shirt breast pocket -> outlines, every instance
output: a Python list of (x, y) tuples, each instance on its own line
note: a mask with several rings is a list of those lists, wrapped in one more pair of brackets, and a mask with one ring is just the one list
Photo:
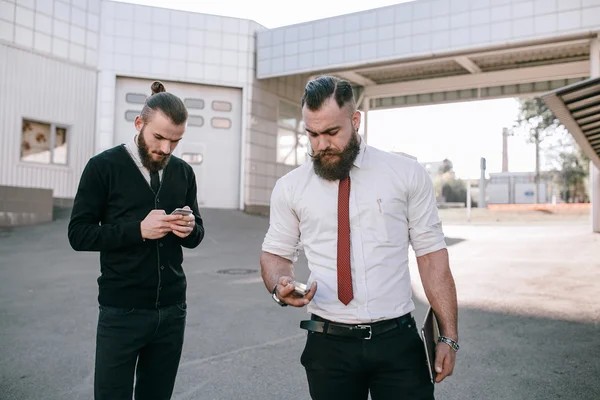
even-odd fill
[(382, 239), (388, 243), (400, 243), (402, 237), (407, 235), (406, 205), (404, 201), (397, 199), (391, 199), (381, 198), (377, 200), (377, 206), (379, 214), (378, 223)]

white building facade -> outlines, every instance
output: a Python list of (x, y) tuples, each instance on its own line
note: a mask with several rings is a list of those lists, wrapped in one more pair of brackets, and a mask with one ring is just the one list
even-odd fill
[[(0, 0), (0, 88), (0, 123), (3, 154), (0, 163), (0, 186), (51, 189), (55, 198), (69, 200), (75, 196), (79, 178), (88, 159), (99, 152), (129, 140), (136, 133), (132, 122), (143, 106), (153, 80), (161, 80), (169, 91), (181, 97), (188, 107), (190, 118), (185, 138), (177, 149), (177, 154), (187, 160), (196, 170), (201, 207), (241, 209), (263, 208), (268, 205), (271, 191), (276, 179), (299, 164), (294, 157), (278, 157), (278, 133), (293, 133), (300, 118), (299, 103), (306, 80), (305, 75), (257, 81), (255, 69), (255, 33), (265, 28), (252, 21), (99, 0)], [(280, 134), (279, 152), (286, 149), (285, 136)], [(291, 130), (285, 124), (295, 125)]]
[(368, 118), (368, 110), (537, 94), (589, 78), (591, 59), (600, 58), (591, 45), (600, 31), (600, 0), (421, 0), (368, 11), (269, 30), (253, 21), (101, 0), (0, 0), (0, 137), (3, 143), (0, 164), (0, 186), (50, 189), (55, 199), (73, 199), (84, 164), (95, 154), (126, 141), (135, 134), (133, 120), (142, 107), (153, 80), (162, 80), (168, 90), (181, 97), (189, 108), (188, 130), (176, 154), (187, 160), (197, 173), (200, 206), (261, 211), (266, 209), (275, 180), (306, 159), (299, 102), (308, 78), (329, 72), (354, 82), (360, 106)]

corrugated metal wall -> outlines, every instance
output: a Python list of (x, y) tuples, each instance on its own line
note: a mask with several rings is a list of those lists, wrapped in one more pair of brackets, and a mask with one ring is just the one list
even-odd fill
[[(0, 44), (0, 144), (3, 155), (0, 159), (0, 185), (10, 185), (23, 187), (54, 188), (54, 197), (65, 198), (74, 197), (82, 170), (94, 151), (97, 74), (95, 69), (79, 66), (23, 50)], [(45, 165), (20, 162), (22, 118), (69, 126), (67, 134), (68, 154), (67, 165)]]

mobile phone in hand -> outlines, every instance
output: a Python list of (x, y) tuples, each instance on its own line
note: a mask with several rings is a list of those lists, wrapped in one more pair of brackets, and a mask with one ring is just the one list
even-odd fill
[(290, 282), (289, 284), (293, 285), (294, 286), (294, 290), (293, 293), (298, 296), (305, 296), (308, 292), (307, 284), (306, 286), (305, 284), (298, 282)]
[(193, 213), (191, 209), (177, 208), (170, 214), (173, 215), (181, 215), (188, 216), (192, 214)]

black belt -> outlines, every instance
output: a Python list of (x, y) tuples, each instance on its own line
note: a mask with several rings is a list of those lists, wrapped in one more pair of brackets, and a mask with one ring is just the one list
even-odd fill
[(368, 324), (343, 324), (330, 321), (313, 314), (310, 320), (301, 321), (300, 327), (309, 331), (319, 333), (352, 338), (369, 340), (373, 337), (406, 325), (414, 321), (410, 312), (400, 317), (388, 320), (380, 321)]

